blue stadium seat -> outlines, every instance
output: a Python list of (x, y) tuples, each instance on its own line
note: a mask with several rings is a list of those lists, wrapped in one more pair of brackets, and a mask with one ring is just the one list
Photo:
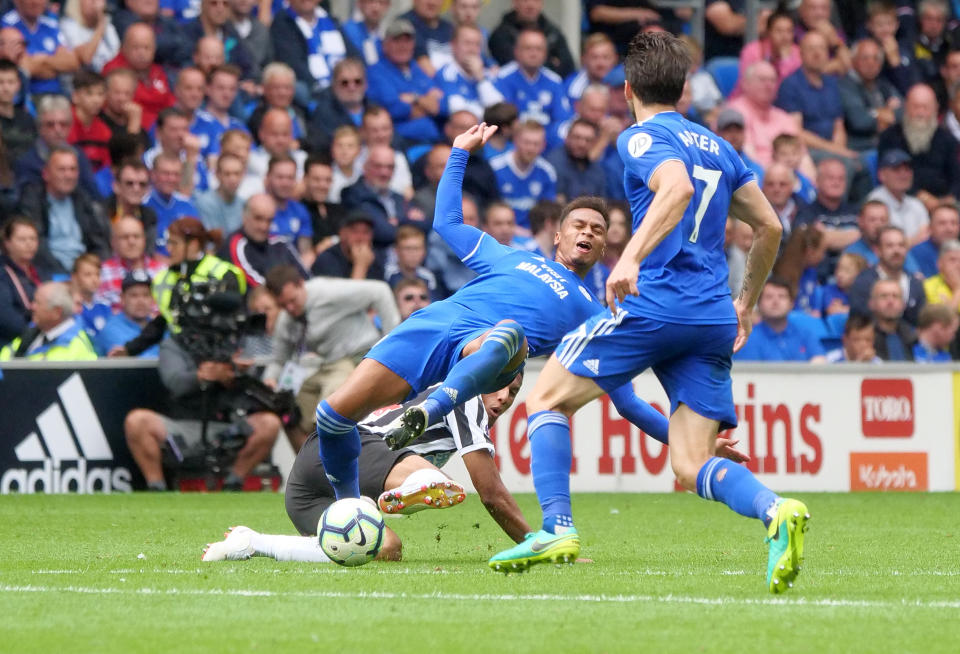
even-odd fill
[(719, 89), (726, 99), (736, 86), (739, 74), (739, 60), (735, 57), (714, 57), (706, 63), (705, 70), (712, 75)]

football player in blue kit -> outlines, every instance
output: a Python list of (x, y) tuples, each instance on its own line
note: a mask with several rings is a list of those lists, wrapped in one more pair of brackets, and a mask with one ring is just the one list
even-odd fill
[[(373, 347), (340, 388), (318, 404), (316, 415), (320, 457), (337, 498), (360, 497), (357, 458), (361, 447), (356, 422), (379, 407), (403, 401), (439, 381), (444, 381), (423, 403), (406, 411), (386, 439), (394, 450), (419, 437), (428, 426), (439, 421), (456, 406), (477, 395), (501, 388), (520, 371), (526, 357), (552, 353), (565, 333), (601, 309), (601, 303), (583, 286), (583, 278), (604, 252), (607, 227), (606, 206), (601, 198), (581, 197), (565, 206), (555, 238), (557, 253), (554, 262), (525, 251), (504, 247), (482, 231), (463, 223), (461, 187), (469, 151), (482, 146), (497, 128), (480, 124), (457, 137), (438, 188), (434, 227), (463, 261), (480, 275), (449, 298), (419, 310)], [(611, 398), (623, 416), (651, 435), (665, 441), (667, 421), (661, 414), (637, 398), (628, 382), (622, 388), (612, 389)]]
[[(542, 530), (489, 560), (492, 569), (507, 572), (541, 562), (575, 560), (581, 546), (572, 520), (569, 487), (571, 452), (569, 417), (585, 404), (610, 389), (619, 388), (647, 368), (652, 368), (670, 399), (669, 441), (672, 470), (683, 487), (707, 499), (722, 502), (739, 514), (761, 520), (767, 526), (769, 547), (767, 585), (775, 594), (791, 587), (803, 560), (803, 540), (809, 514), (803, 502), (781, 498), (761, 484), (747, 468), (715, 455), (715, 439), (719, 431), (737, 425), (730, 375), (732, 353), (742, 347), (750, 333), (753, 307), (773, 264), (782, 233), (779, 220), (733, 147), (710, 131), (683, 118), (676, 110), (690, 64), (684, 44), (667, 33), (640, 33), (632, 40), (626, 60), (626, 96), (638, 121), (619, 136), (617, 146), (625, 167), (624, 184), (633, 215), (633, 236), (606, 283), (608, 307), (568, 334), (546, 365), (527, 401), (532, 473), (544, 520)], [(740, 295), (731, 303), (724, 249), (724, 230), (728, 214), (751, 225), (755, 233)]]

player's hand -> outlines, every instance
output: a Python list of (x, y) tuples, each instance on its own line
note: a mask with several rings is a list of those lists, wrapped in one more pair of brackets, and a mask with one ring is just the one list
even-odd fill
[(114, 358), (130, 356), (126, 349), (123, 345), (115, 345), (109, 350), (107, 354), (108, 358)]
[(457, 136), (454, 140), (453, 147), (459, 148), (469, 152), (482, 145), (486, 144), (489, 139), (497, 130), (497, 126), (488, 126), (485, 122), (478, 125), (474, 125), (465, 132)]
[(752, 307), (748, 307), (738, 298), (734, 303), (735, 308), (738, 320), (738, 330), (733, 349), (734, 353), (738, 352), (746, 343), (752, 330), (753, 314)]
[(612, 313), (616, 316), (618, 302), (622, 302), (628, 295), (639, 296), (637, 281), (640, 264), (625, 257), (621, 257), (609, 275), (606, 285), (606, 302)]
[(715, 452), (715, 456), (726, 458), (736, 463), (744, 463), (750, 461), (749, 455), (734, 448), (739, 442), (739, 440), (719, 437), (716, 439)]

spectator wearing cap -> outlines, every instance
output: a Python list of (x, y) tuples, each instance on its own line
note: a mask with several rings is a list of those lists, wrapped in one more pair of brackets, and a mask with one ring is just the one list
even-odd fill
[(443, 98), (442, 92), (414, 59), (416, 29), (409, 20), (401, 18), (393, 21), (388, 27), (384, 36), (384, 57), (376, 64), (368, 68), (369, 98), (389, 111), (398, 135), (412, 141), (432, 143), (439, 140), (440, 134), (434, 119), (440, 112), (440, 105)]
[(881, 184), (867, 196), (867, 200), (879, 200), (887, 206), (890, 216), (890, 224), (902, 229), (912, 246), (925, 238), (929, 230), (929, 213), (921, 201), (908, 193), (915, 183), (911, 157), (904, 151), (899, 149), (891, 149), (884, 153), (878, 164), (878, 178)]
[(923, 281), (903, 270), (907, 252), (906, 239), (902, 230), (893, 226), (886, 226), (881, 229), (878, 236), (877, 263), (860, 273), (848, 291), (852, 313), (869, 314), (869, 303), (872, 289), (877, 280), (893, 280), (900, 286), (903, 318), (910, 325), (916, 325), (920, 311), (927, 300)]
[(360, 126), (366, 110), (372, 105), (367, 98), (368, 89), (366, 68), (360, 59), (349, 57), (338, 62), (334, 68), (332, 84), (327, 88), (320, 91), (315, 97), (315, 106), (309, 117), (308, 136), (310, 147), (314, 152), (328, 150), (332, 142), (334, 131), (342, 125)]
[(760, 61), (750, 65), (746, 70), (741, 81), (742, 94), (728, 103), (727, 108), (738, 111), (742, 115), (744, 129), (743, 150), (748, 156), (762, 166), (769, 166), (773, 159), (773, 140), (781, 134), (791, 134), (799, 136), (800, 130), (795, 119), (782, 109), (774, 105), (779, 81), (774, 66), (766, 61)]
[(299, 256), (288, 240), (271, 235), (272, 224), (277, 210), (275, 199), (268, 194), (260, 194), (250, 197), (244, 209), (242, 227), (228, 236), (218, 252), (220, 258), (231, 263), (242, 271), (246, 278), (247, 288), (253, 288), (264, 284), (268, 272), (277, 265), (292, 265), (299, 271), (304, 279), (309, 276)]
[(931, 213), (929, 228), (929, 238), (913, 247), (910, 251), (910, 257), (916, 262), (919, 273), (928, 278), (938, 274), (937, 261), (942, 245), (948, 241), (960, 238), (960, 210), (955, 204), (945, 203), (935, 207)]
[(416, 40), (414, 54), (418, 64), (431, 78), (444, 65), (451, 60), (451, 43), (454, 31), (453, 24), (441, 17), (444, 3), (434, 0), (413, 0), (411, 10), (399, 16), (409, 22), (414, 26)]
[(879, 134), (896, 122), (902, 114), (902, 95), (892, 83), (880, 75), (883, 62), (883, 54), (878, 43), (871, 38), (864, 38), (855, 44), (852, 51), (852, 68), (847, 74), (839, 79), (839, 87), (849, 148), (859, 152), (877, 148)]
[(561, 202), (566, 202), (582, 195), (604, 196), (607, 181), (604, 171), (599, 162), (590, 160), (590, 154), (597, 139), (599, 131), (596, 125), (581, 118), (577, 118), (572, 123), (563, 144), (555, 148), (546, 158), (556, 171), (557, 200)]
[(923, 284), (927, 300), (931, 304), (943, 304), (955, 312), (960, 308), (960, 240), (949, 240), (942, 244), (937, 263), (939, 273), (927, 279)]
[(343, 26), (343, 32), (356, 49), (361, 52), (363, 62), (368, 66), (376, 64), (383, 55), (382, 42), (382, 35), (386, 26), (384, 21), (390, 6), (390, 0), (357, 0), (356, 8), (360, 18), (348, 21)]
[(913, 328), (903, 319), (904, 307), (903, 292), (899, 283), (892, 279), (877, 279), (869, 292), (868, 314), (872, 316), (876, 330), (875, 347), (876, 354), (884, 361), (913, 361), (913, 348), (916, 338)]
[(916, 331), (917, 341), (913, 347), (914, 360), (919, 363), (947, 363), (953, 361), (949, 349), (956, 336), (958, 328), (958, 315), (947, 306), (939, 304), (927, 304), (920, 313), (919, 319)]
[(501, 66), (507, 65), (515, 56), (514, 45), (518, 40), (522, 31), (529, 29), (537, 30), (544, 35), (545, 43), (544, 63), (554, 73), (562, 78), (572, 73), (575, 68), (575, 63), (564, 36), (558, 27), (543, 15), (544, 0), (513, 0), (513, 10), (504, 14), (500, 23), (492, 32), (489, 40), (490, 52)]
[(311, 268), (311, 275), (318, 276), (358, 279), (385, 280), (384, 263), (373, 247), (374, 237), (374, 221), (363, 211), (353, 211), (344, 218), (338, 232), (338, 242), (318, 255)]
[[(155, 307), (151, 291), (151, 279), (145, 271), (139, 270), (127, 274), (121, 284), (120, 311), (109, 318), (92, 341), (99, 356), (105, 356), (116, 346), (120, 346), (139, 335), (143, 328), (149, 322)], [(139, 358), (156, 358), (158, 354), (159, 344), (155, 344), (140, 353)]]
[(561, 76), (544, 66), (547, 56), (547, 40), (543, 33), (535, 29), (524, 29), (518, 34), (514, 50), (514, 60), (502, 67), (498, 74), (496, 86), (506, 101), (515, 105), (519, 112), (521, 122), (532, 120), (539, 123), (548, 129), (548, 138), (550, 146), (560, 143), (558, 127), (571, 116), (572, 110), (564, 91)]
[(746, 154), (744, 150), (745, 140), (745, 120), (743, 114), (739, 111), (730, 107), (720, 110), (717, 116), (717, 134), (729, 143), (740, 156), (745, 166), (755, 173), (758, 183), (762, 183), (764, 171), (764, 167)]
[(453, 56), (451, 61), (440, 67), (434, 78), (434, 82), (444, 95), (441, 104), (441, 115), (448, 116), (457, 111), (467, 110), (479, 119), (486, 108), (503, 100), (503, 96), (494, 86), (490, 72), (484, 65), (483, 55), (483, 36), (479, 27), (472, 25), (460, 25), (454, 30), (451, 44)]
[(960, 194), (960, 164), (957, 157), (958, 143), (949, 132), (938, 124), (938, 109), (934, 91), (926, 84), (916, 84), (907, 94), (901, 123), (893, 125), (879, 135), (878, 152), (881, 158), (890, 150), (899, 149), (911, 155), (915, 182), (910, 190), (930, 210), (941, 201), (954, 201)]
[(91, 252), (105, 258), (109, 252), (109, 224), (100, 207), (78, 185), (78, 157), (74, 149), (56, 148), (51, 151), (44, 168), (42, 184), (29, 184), (23, 189), (19, 207), (20, 212), (36, 221), (40, 228), (40, 249), (37, 256), (38, 265), (63, 274), (71, 270), (75, 259), (84, 252)]
[(47, 282), (38, 287), (31, 305), (32, 325), (0, 351), (0, 361), (22, 358), (32, 360), (70, 361), (95, 360), (97, 356), (89, 337), (82, 327), (79, 321), (74, 318), (74, 301), (68, 285), (60, 282)]
[(746, 344), (733, 356), (737, 361), (805, 361), (816, 363), (825, 361), (824, 352), (818, 336), (804, 324), (791, 318), (790, 313), (794, 303), (791, 284), (782, 278), (772, 277), (764, 284), (758, 304), (758, 311), (762, 320), (754, 327)]
[(132, 273), (143, 273), (151, 279), (165, 268), (165, 263), (149, 255), (146, 250), (148, 242), (142, 222), (131, 216), (123, 216), (114, 221), (111, 231), (111, 257), (105, 260), (101, 267), (101, 282), (96, 294), (97, 301), (110, 305), (112, 311), (117, 312), (121, 306), (121, 293), (123, 280)]
[[(155, 62), (156, 38), (154, 31), (147, 24), (135, 23), (127, 28), (123, 35), (120, 53), (103, 67), (103, 71), (105, 75), (115, 69), (122, 68), (129, 68), (135, 73), (137, 81), (133, 99), (142, 109), (141, 125), (145, 131), (152, 127), (160, 111), (174, 105), (176, 100), (171, 90), (166, 74), (160, 64)], [(189, 48), (187, 54), (174, 65), (179, 65), (189, 60)]]
[(396, 227), (406, 220), (406, 203), (403, 196), (390, 189), (390, 182), (395, 168), (395, 152), (387, 145), (375, 145), (369, 149), (361, 178), (354, 184), (344, 189), (341, 194), (341, 202), (347, 212), (362, 211), (368, 218), (374, 227), (373, 242), (378, 247), (385, 247), (394, 242)]
[(20, 31), (26, 41), (26, 57), (42, 56), (44, 65), (39, 67), (30, 66), (31, 73), (29, 91), (33, 95), (63, 93), (59, 78), (60, 74), (75, 72), (78, 68), (80, 63), (73, 51), (67, 47), (56, 17), (47, 14), (48, 4), (47, 0), (13, 0), (14, 7), (0, 18), (0, 24), (4, 27), (13, 27)]
[(287, 64), (295, 71), (298, 82), (298, 96), (306, 106), (310, 93), (330, 85), (333, 66), (346, 56), (359, 56), (360, 54), (342, 33), (336, 20), (318, 5), (318, 0), (293, 0), (283, 5), (273, 18), (270, 28), (275, 60)]

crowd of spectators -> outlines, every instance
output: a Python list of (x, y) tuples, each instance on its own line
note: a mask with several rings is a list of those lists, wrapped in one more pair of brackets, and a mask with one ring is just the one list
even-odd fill
[[(490, 32), (479, 24), (482, 0), (412, 0), (412, 9), (398, 15), (390, 0), (355, 0), (347, 16), (334, 17), (321, 0), (65, 0), (1, 0), (0, 9), (0, 238), (0, 344), (8, 356), (55, 355), (48, 342), (72, 334), (69, 351), (89, 350), (88, 356), (155, 355), (157, 346), (127, 348), (158, 310), (149, 297), (150, 282), (170, 262), (170, 225), (186, 216), (199, 219), (210, 237), (209, 255), (231, 264), (252, 305), (284, 314), (266, 280), (278, 265), (316, 289), (315, 277), (380, 281), (394, 287), (400, 310), (450, 296), (474, 276), (431, 230), (437, 185), (455, 136), (480, 120), (500, 127), (493, 140), (468, 159), (463, 216), (501, 243), (551, 256), (560, 204), (581, 195), (604, 195), (613, 207), (607, 254), (585, 282), (602, 299), (606, 276), (631, 233), (616, 138), (633, 121), (622, 93), (624, 46), (638, 30), (669, 30), (682, 35), (695, 61), (679, 111), (728, 140), (753, 171), (785, 228), (781, 253), (760, 299), (756, 329), (737, 360), (790, 361), (943, 361), (960, 358), (957, 330), (960, 301), (960, 26), (957, 4), (941, 0), (800, 0), (759, 14), (758, 40), (747, 44), (744, 0), (706, 0), (704, 44), (690, 38), (690, 10), (658, 8), (656, 1), (585, 0), (579, 62), (541, 0), (515, 0)], [(726, 245), (732, 295), (738, 293), (752, 230), (731, 220)], [(65, 309), (64, 288), (73, 299), (73, 313)]]

